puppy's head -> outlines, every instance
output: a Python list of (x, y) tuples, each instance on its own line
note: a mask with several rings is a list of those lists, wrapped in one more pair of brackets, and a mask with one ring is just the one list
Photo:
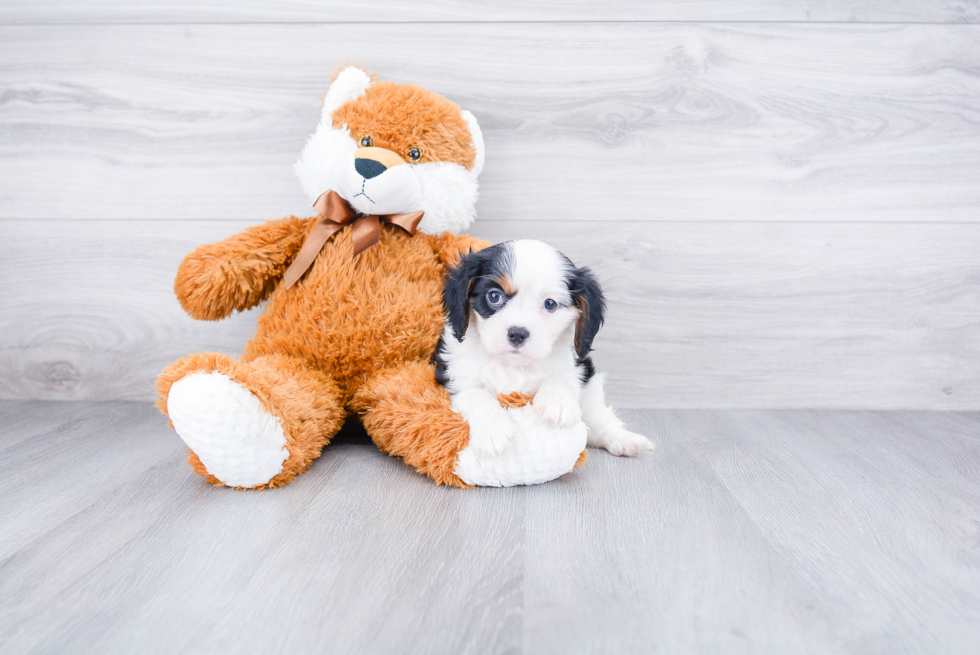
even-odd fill
[(542, 241), (520, 240), (500, 244), (466, 256), (450, 273), (445, 286), (444, 301), (448, 325), (456, 339), (462, 341), (468, 330), (474, 330), (483, 348), (492, 355), (515, 358), (543, 359), (550, 355), (557, 343), (572, 344), (579, 360), (589, 355), (594, 337), (603, 323), (604, 299), (598, 282), (588, 268), (577, 268), (561, 253)]
[(477, 179), (483, 166), (484, 146), (480, 129), (474, 116), (440, 95), (416, 86), (376, 81), (360, 68), (348, 66), (335, 77), (325, 97), (320, 123), (308, 142), (295, 169), (311, 201), (329, 189), (335, 191), (362, 214), (406, 213), (421, 210), (424, 214), (418, 230), (430, 234), (465, 231), (474, 219), (478, 187)]

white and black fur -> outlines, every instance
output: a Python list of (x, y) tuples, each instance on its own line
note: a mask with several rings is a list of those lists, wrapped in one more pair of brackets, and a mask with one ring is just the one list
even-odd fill
[(564, 427), (584, 420), (588, 430), (588, 445), (603, 448), (616, 455), (632, 456), (654, 447), (646, 437), (629, 431), (604, 400), (603, 375), (597, 372), (590, 357), (593, 340), (603, 323), (605, 304), (600, 286), (589, 268), (577, 268), (569, 259), (548, 244), (533, 240), (508, 241), (465, 256), (447, 277), (444, 293), (446, 324), (434, 356), (437, 378), (452, 394), (453, 409), (469, 422), (471, 446), (485, 453), (500, 453), (515, 436), (515, 427), (496, 395), (520, 392), (535, 396), (532, 405), (544, 422)]

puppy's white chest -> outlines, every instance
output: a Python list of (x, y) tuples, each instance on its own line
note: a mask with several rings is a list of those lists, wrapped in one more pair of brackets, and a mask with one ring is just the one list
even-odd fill
[(516, 392), (532, 395), (536, 393), (547, 376), (547, 372), (535, 366), (509, 366), (504, 363), (492, 362), (480, 369), (480, 386), (496, 394), (506, 394)]

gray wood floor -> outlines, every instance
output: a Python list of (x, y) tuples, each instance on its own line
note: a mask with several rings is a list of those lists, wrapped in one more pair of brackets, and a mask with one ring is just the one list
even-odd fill
[(310, 471), (288, 487), (270, 492), (239, 492), (207, 486), (186, 467), (180, 442), (152, 407), (136, 403), (1, 401), (0, 406), (0, 651), (98, 653), (214, 652), (435, 653), (711, 652), (728, 653), (974, 653), (980, 651), (980, 413), (651, 410), (623, 412), (631, 426), (656, 438), (658, 450), (639, 460), (622, 460), (594, 451), (586, 467), (550, 484), (528, 488), (462, 491), (437, 487), (354, 436), (332, 445)]

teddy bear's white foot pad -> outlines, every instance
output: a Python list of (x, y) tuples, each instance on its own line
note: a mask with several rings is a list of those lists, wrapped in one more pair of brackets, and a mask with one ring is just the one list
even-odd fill
[(256, 397), (246, 389), (222, 373), (194, 373), (172, 384), (167, 401), (167, 412), (179, 436), (201, 460), (208, 472), (226, 485), (238, 487), (252, 487), (265, 484), (281, 471), (289, 454), (281, 421), (264, 410)]
[(560, 427), (549, 424), (540, 418), (530, 404), (523, 407), (507, 410), (514, 422), (516, 435), (503, 451), (497, 454), (482, 453), (469, 446), (459, 452), (455, 474), (469, 485), (503, 487), (538, 484), (552, 480), (572, 470), (586, 447), (587, 435), (586, 425), (582, 421), (570, 426)]

